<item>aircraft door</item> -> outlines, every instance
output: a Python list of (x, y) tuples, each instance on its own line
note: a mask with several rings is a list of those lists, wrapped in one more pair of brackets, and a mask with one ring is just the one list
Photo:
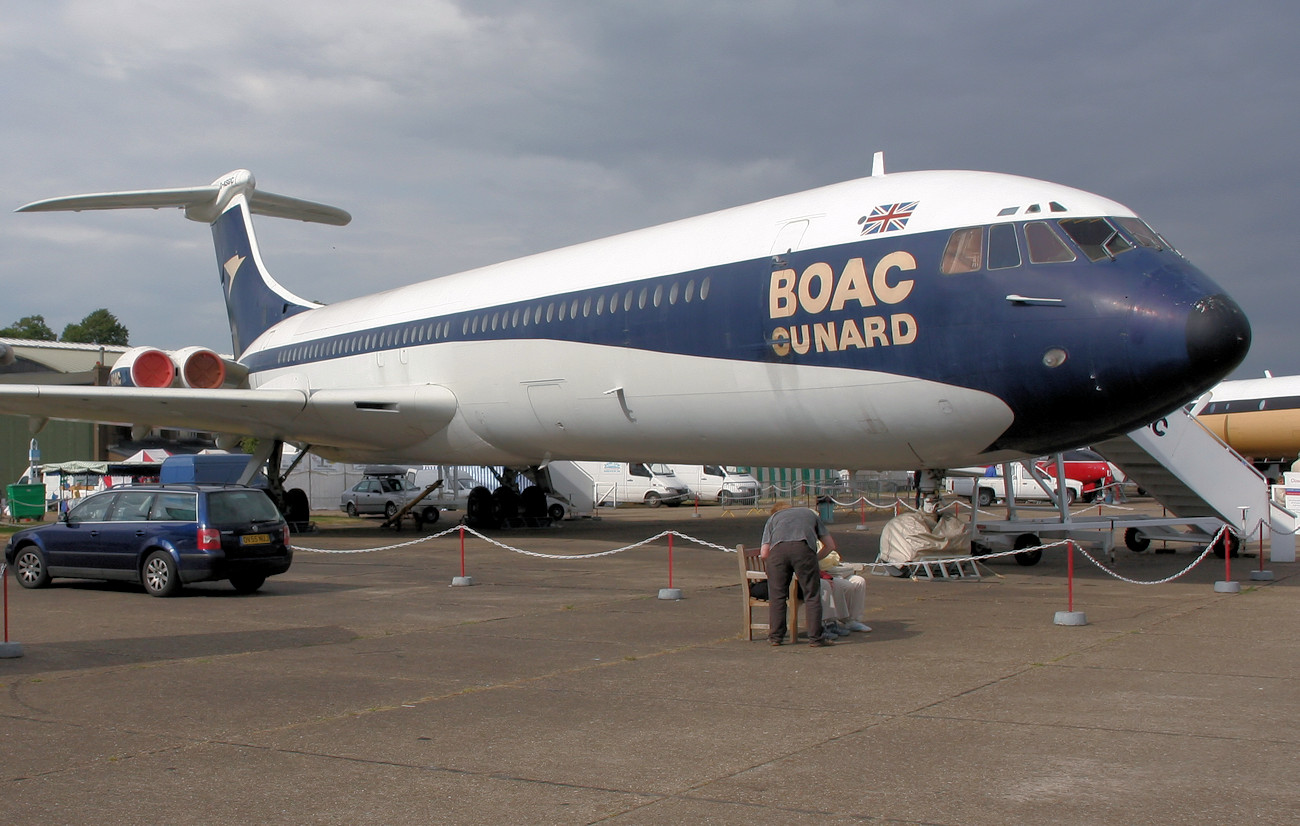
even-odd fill
[(559, 382), (555, 383), (531, 384), (527, 389), (529, 401), (534, 414), (544, 433), (551, 436), (563, 435), (565, 431), (566, 405), (565, 393)]

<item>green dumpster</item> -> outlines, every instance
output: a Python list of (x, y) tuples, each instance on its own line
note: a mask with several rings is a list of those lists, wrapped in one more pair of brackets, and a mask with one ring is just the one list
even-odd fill
[(45, 486), (41, 484), (9, 484), (7, 488), (7, 498), (11, 517), (17, 519), (26, 518), (42, 519), (45, 512)]

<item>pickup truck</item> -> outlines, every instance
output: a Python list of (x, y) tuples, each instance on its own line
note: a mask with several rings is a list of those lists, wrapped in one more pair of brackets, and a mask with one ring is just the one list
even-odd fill
[[(962, 468), (962, 472), (982, 472), (987, 475), (948, 476), (945, 481), (945, 488), (949, 494), (968, 498), (982, 506), (987, 506), (998, 500), (1005, 500), (1007, 493), (1001, 465), (994, 465), (986, 469), (974, 468)], [(1012, 491), (1017, 501), (1055, 501), (1055, 479), (1050, 477), (1045, 481), (1049, 489), (1045, 491), (1021, 464), (1010, 464), (1012, 479)], [(1066, 504), (1071, 504), (1082, 497), (1082, 483), (1066, 477)]]

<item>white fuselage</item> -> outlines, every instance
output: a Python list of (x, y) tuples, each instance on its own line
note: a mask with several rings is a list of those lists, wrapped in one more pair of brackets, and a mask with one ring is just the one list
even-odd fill
[[(718, 461), (747, 464), (898, 468), (966, 463), (1010, 424), (1011, 412), (995, 395), (894, 373), (824, 366), (749, 362), (549, 339), (461, 340), (438, 324), (431, 341), (405, 341), (387, 349), (255, 372), (253, 387), (319, 390), (433, 384), (453, 390), (458, 410), (452, 424), (423, 441), (384, 451), (316, 448), (338, 458), (487, 463), (539, 463), (553, 458), (596, 459), (626, 455), (658, 461)], [(889, 238), (992, 220), (988, 204), (1068, 201), (1074, 214), (1131, 215), (1125, 207), (1088, 193), (1012, 176), (952, 172), (902, 174), (850, 182), (550, 252), (303, 312), (281, 323), (253, 342), (249, 354), (295, 342), (301, 348), (326, 337), (427, 318), (447, 318), (484, 308), (483, 328), (522, 330), (520, 313), (491, 311), (505, 295), (534, 309), (534, 316), (609, 313), (613, 298), (622, 317), (649, 317), (669, 301), (670, 292), (641, 294), (636, 282), (682, 272), (677, 300), (710, 301), (690, 274), (727, 264), (863, 240), (859, 219), (871, 206), (894, 199), (927, 200), (937, 207)], [(893, 268), (881, 276), (871, 272), (878, 308), (906, 311), (910, 303), (902, 293), (913, 274)], [(611, 287), (598, 306), (582, 298), (557, 309), (556, 295)]]

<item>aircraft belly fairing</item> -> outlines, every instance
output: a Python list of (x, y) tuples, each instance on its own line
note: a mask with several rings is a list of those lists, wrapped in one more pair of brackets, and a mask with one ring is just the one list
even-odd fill
[(1006, 405), (987, 393), (900, 376), (836, 368), (797, 369), (789, 365), (752, 364), (604, 347), (551, 343), (545, 359), (532, 364), (511, 343), (449, 346), (444, 357), (430, 353), (444, 367), (439, 372), (449, 386), (469, 387), (472, 376), (451, 366), (469, 364), (458, 352), (487, 356), (496, 379), (489, 393), (462, 393), (458, 399), (467, 424), (488, 444), (541, 462), (540, 446), (555, 458), (598, 459), (622, 455), (629, 443), (638, 445), (639, 455), (659, 461), (690, 461), (708, 454), (734, 464), (844, 463), (860, 469), (910, 467), (922, 460), (910, 445), (924, 446), (923, 460), (943, 462), (977, 456), (1012, 422)]

